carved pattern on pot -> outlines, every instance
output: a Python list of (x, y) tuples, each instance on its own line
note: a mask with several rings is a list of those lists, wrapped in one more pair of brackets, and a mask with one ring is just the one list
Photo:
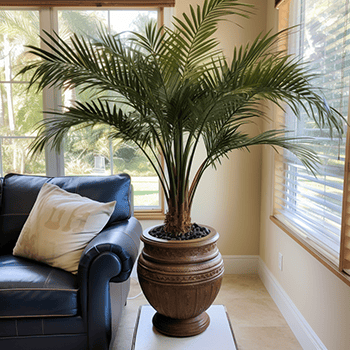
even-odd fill
[(161, 282), (172, 283), (202, 282), (202, 281), (206, 282), (214, 277), (216, 278), (221, 275), (224, 271), (224, 266), (221, 261), (221, 265), (217, 268), (209, 272), (198, 274), (194, 274), (178, 276), (172, 276), (163, 274), (155, 273), (143, 269), (142, 274), (143, 278), (150, 279)]
[(205, 271), (210, 269), (218, 265), (222, 259), (221, 255), (218, 250), (215, 255), (205, 259), (202, 259), (199, 263), (197, 258), (197, 260), (193, 262), (189, 261), (182, 262), (178, 264), (175, 263), (165, 264), (169, 261), (166, 261), (152, 258), (143, 252), (140, 257), (140, 264), (145, 268), (150, 271), (156, 271), (160, 273), (167, 273), (169, 272), (173, 274), (190, 273), (195, 273), (199, 271)]
[(216, 243), (215, 243), (205, 246), (207, 247), (193, 248), (179, 248), (170, 250), (165, 248), (161, 248), (152, 246), (145, 246), (144, 253), (148, 256), (155, 256), (159, 259), (164, 260), (172, 259), (176, 258), (177, 261), (181, 261), (183, 257), (186, 260), (190, 256), (196, 256), (200, 255), (204, 257), (202, 258), (208, 259), (207, 253), (213, 252), (215, 255), (218, 249)]

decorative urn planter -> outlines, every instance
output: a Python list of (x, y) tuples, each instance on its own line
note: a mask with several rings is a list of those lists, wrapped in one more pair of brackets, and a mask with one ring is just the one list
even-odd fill
[(224, 269), (223, 261), (217, 246), (219, 235), (213, 228), (205, 226), (210, 230), (210, 234), (202, 238), (187, 240), (171, 241), (153, 237), (148, 233), (152, 228), (145, 230), (141, 239), (144, 243), (144, 247), (138, 261), (137, 271), (140, 284), (144, 294), (147, 299), (157, 312), (153, 318), (153, 324), (158, 331), (168, 336), (181, 337), (193, 336), (202, 333), (209, 325), (209, 317), (205, 311), (210, 307), (217, 295), (221, 285)]

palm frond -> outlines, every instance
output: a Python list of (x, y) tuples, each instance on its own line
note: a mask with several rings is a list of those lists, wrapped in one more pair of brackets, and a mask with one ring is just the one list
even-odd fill
[[(110, 137), (134, 142), (150, 161), (160, 179), (170, 208), (185, 206), (189, 211), (202, 174), (210, 166), (216, 167), (233, 150), (248, 150), (255, 145), (269, 145), (291, 151), (313, 174), (318, 160), (316, 154), (301, 140), (291, 137), (283, 130), (268, 130), (253, 137), (244, 131), (244, 126), (269, 117), (267, 112), (261, 108), (261, 102), (270, 101), (282, 109), (290, 108), (296, 117), (306, 113), (320, 128), (326, 128), (339, 134), (343, 132), (344, 118), (325, 101), (322, 91), (312, 87), (311, 82), (317, 75), (309, 71), (306, 64), (282, 51), (276, 51), (276, 45), (280, 37), (287, 35), (292, 29), (273, 34), (260, 34), (252, 43), (234, 49), (232, 61), (228, 61), (218, 47), (218, 42), (214, 35), (219, 22), (227, 19), (229, 14), (247, 18), (253, 8), (236, 0), (204, 0), (202, 7), (190, 7), (189, 13), (180, 18), (174, 18), (174, 29), (158, 28), (150, 22), (146, 27), (145, 34), (134, 33), (126, 39), (122, 33), (111, 35), (101, 28), (98, 39), (91, 40), (75, 35), (68, 44), (56, 34), (46, 34), (42, 39), (50, 50), (30, 46), (30, 52), (39, 59), (21, 70), (20, 75), (33, 70), (30, 86), (38, 85), (39, 91), (46, 87), (73, 88), (94, 93), (94, 99), (86, 102), (79, 101), (62, 113), (53, 114), (38, 125), (38, 136), (32, 145), (33, 152), (41, 152), (46, 144), (59, 147), (66, 133), (72, 128), (103, 124), (111, 127)], [(195, 156), (201, 140), (205, 143), (206, 155), (191, 181)], [(161, 167), (157, 156), (158, 152), (163, 156), (165, 167)], [(121, 104), (126, 105), (131, 112), (126, 113)]]
[(172, 43), (174, 47), (178, 49), (183, 60), (183, 65), (184, 75), (186, 76), (187, 71), (191, 71), (194, 66), (198, 66), (198, 63), (207, 61), (214, 55), (221, 51), (213, 51), (218, 45), (217, 39), (212, 36), (216, 31), (218, 22), (223, 20), (229, 15), (236, 15), (246, 17), (252, 12), (248, 10), (253, 6), (241, 3), (236, 0), (205, 0), (202, 9), (198, 5), (196, 11), (190, 4), (190, 16), (183, 12), (183, 19), (174, 18), (175, 22), (174, 25), (176, 29), (172, 37)]

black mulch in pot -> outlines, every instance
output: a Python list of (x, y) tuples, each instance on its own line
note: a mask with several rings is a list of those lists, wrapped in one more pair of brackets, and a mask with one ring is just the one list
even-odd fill
[(189, 240), (193, 239), (202, 238), (206, 236), (211, 232), (208, 228), (197, 225), (199, 224), (193, 223), (190, 231), (186, 233), (180, 235), (176, 235), (172, 233), (169, 233), (164, 230), (165, 225), (158, 226), (149, 231), (150, 232), (148, 233), (154, 237), (169, 240)]

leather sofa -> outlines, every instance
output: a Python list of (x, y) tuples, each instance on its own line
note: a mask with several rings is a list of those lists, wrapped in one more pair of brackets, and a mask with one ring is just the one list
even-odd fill
[[(104, 177), (48, 177), (10, 174), (0, 179), (1, 196), (0, 221), (0, 350), (7, 350), (57, 350), (82, 349), (105, 350), (109, 348), (111, 337), (111, 302), (113, 303), (114, 317), (119, 320), (122, 308), (125, 304), (130, 285), (129, 277), (138, 254), (141, 225), (133, 216), (131, 200), (131, 188), (130, 177), (126, 174)], [(69, 192), (73, 192), (100, 202), (117, 201), (113, 214), (104, 229), (88, 243), (80, 259), (77, 275), (35, 261), (11, 255), (22, 228), (37, 197), (39, 190), (45, 182), (54, 184)], [(114, 299), (110, 301), (110, 285), (115, 286)]]

